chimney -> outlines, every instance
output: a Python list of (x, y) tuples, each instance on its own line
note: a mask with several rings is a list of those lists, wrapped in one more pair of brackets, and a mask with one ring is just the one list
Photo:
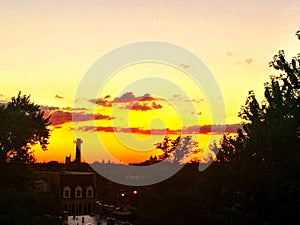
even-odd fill
[(75, 144), (76, 142), (76, 155), (75, 162), (80, 163), (81, 163), (81, 144), (84, 142), (79, 138), (77, 138)]
[(71, 162), (71, 153), (68, 157), (67, 155), (65, 159), (65, 164), (67, 164)]

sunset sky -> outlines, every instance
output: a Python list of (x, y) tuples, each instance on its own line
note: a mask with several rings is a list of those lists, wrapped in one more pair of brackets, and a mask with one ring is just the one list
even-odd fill
[[(227, 131), (234, 131), (241, 122), (237, 115), (247, 96), (248, 90), (254, 90), (260, 100), (262, 99), (263, 87), (269, 76), (276, 73), (268, 64), (279, 49), (284, 49), (288, 59), (300, 52), (300, 45), (294, 34), (300, 25), (300, 0), (273, 1), (265, 0), (239, 1), (235, 0), (223, 1), (219, 0), (151, 1), (125, 1), (19, 1), (13, 0), (0, 2), (0, 77), (0, 103), (5, 103), (20, 91), (24, 94), (30, 94), (33, 101), (41, 105), (48, 115), (52, 115), (52, 134), (47, 152), (43, 152), (37, 145), (35, 149), (35, 156), (39, 162), (54, 160), (61, 162), (70, 154), (75, 157), (73, 141), (78, 137), (83, 139), (83, 152), (90, 152), (85, 155), (88, 162), (100, 161), (109, 159), (115, 162), (134, 162), (143, 160), (158, 152), (153, 151), (154, 143), (160, 142), (166, 133), (174, 137), (180, 134), (194, 135), (200, 134), (198, 138), (200, 148), (206, 148), (209, 141), (210, 127), (218, 125), (222, 120), (212, 122), (210, 104), (205, 93), (198, 88), (183, 70), (193, 67), (187, 62), (173, 66), (160, 63), (139, 63), (119, 69), (105, 85), (96, 98), (76, 99), (77, 89), (84, 75), (96, 60), (117, 47), (136, 42), (153, 40), (171, 43), (182, 47), (195, 54), (207, 66), (219, 85), (225, 103)], [(170, 86), (160, 83), (161, 89), (165, 89), (165, 96), (159, 96), (155, 91), (135, 81), (149, 76), (162, 77), (179, 85), (183, 93), (179, 93)], [(111, 155), (99, 155), (96, 144), (89, 136), (96, 135)], [(75, 129), (72, 124), (72, 113), (82, 120)], [(179, 116), (176, 104), (187, 108), (183, 115)], [(211, 133), (216, 139), (220, 138), (220, 133)], [(191, 104), (195, 107), (191, 110), (184, 104)], [(86, 110), (91, 106), (95, 107), (93, 111)]]

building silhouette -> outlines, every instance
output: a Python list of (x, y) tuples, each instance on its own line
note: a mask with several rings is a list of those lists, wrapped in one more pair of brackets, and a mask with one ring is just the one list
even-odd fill
[(81, 144), (83, 143), (82, 139), (78, 138), (77, 138), (75, 142), (76, 144), (76, 149), (75, 162), (80, 163), (81, 163)]

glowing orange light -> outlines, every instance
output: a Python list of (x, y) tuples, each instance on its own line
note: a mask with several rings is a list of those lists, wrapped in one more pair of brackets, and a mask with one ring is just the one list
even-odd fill
[(120, 195), (123, 197), (126, 195), (123, 193)]
[(135, 189), (133, 192), (133, 194), (137, 194), (138, 193)]

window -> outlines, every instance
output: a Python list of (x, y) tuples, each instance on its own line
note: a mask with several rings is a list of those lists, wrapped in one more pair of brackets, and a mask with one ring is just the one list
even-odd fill
[(91, 203), (88, 203), (87, 206), (87, 212), (90, 213), (92, 212), (92, 208)]
[(82, 214), (82, 204), (80, 202), (79, 206), (79, 210), (78, 208), (79, 214)]
[(65, 186), (63, 189), (63, 198), (70, 198), (71, 194), (71, 188), (69, 186)]
[(75, 198), (82, 198), (82, 188), (79, 186), (78, 185), (75, 189)]
[(93, 187), (89, 186), (90, 187), (87, 187), (86, 197), (91, 198), (93, 197)]

